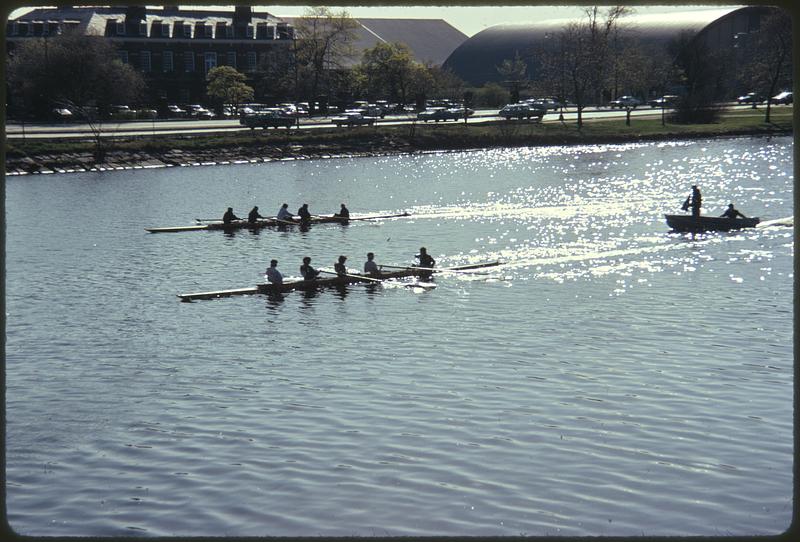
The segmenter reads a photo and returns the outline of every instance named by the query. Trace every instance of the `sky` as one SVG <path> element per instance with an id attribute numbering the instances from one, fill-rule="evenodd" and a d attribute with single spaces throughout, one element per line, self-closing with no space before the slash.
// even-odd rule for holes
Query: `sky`
<path id="1" fill-rule="evenodd" d="M 503 6 L 490 2 L 485 6 L 387 6 L 373 7 L 355 6 L 346 8 L 351 16 L 369 18 L 412 18 L 443 19 L 469 37 L 484 29 L 497 24 L 529 22 L 538 20 L 570 18 L 580 16 L 583 8 L 579 6 L 559 5 Z M 646 5 L 634 6 L 635 11 L 640 14 L 651 13 L 664 13 L 712 8 L 735 7 L 736 3 L 726 6 L 714 3 L 705 5 Z M 254 6 L 254 10 L 265 11 L 277 16 L 298 16 L 303 14 L 306 8 L 302 6 L 277 4 L 277 5 Z M 232 4 L 228 6 L 200 6 L 210 9 L 226 7 L 232 10 Z M 28 9 L 11 12 L 11 18 L 23 13 Z M 192 7 L 187 3 L 186 8 Z"/>

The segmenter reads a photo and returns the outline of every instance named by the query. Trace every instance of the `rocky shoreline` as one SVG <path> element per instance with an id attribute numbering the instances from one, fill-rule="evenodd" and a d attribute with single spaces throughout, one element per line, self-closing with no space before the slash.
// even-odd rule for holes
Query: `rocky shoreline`
<path id="1" fill-rule="evenodd" d="M 454 152 L 502 146 L 514 147 L 525 146 L 591 144 L 618 144 L 631 142 L 632 138 L 606 135 L 602 137 L 553 138 L 531 139 L 526 138 L 499 140 L 459 140 L 455 138 L 410 141 L 406 138 L 393 136 L 379 137 L 372 140 L 298 143 L 223 146 L 185 149 L 166 147 L 162 150 L 149 150 L 139 147 L 134 150 L 108 149 L 102 161 L 98 162 L 91 151 L 78 152 L 44 153 L 31 156 L 20 153 L 10 153 L 5 156 L 5 175 L 10 176 L 120 170 L 258 163 L 279 161 L 349 157 Z M 761 130 L 745 130 L 720 133 L 649 134 L 638 137 L 634 141 L 644 141 L 746 136 L 775 136 L 792 134 L 790 129 L 765 132 Z"/>

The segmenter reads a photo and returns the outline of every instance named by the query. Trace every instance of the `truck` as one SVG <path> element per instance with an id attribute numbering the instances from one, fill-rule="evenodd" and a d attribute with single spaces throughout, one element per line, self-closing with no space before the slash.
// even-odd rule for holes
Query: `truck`
<path id="1" fill-rule="evenodd" d="M 285 127 L 289 129 L 296 124 L 296 118 L 289 116 L 282 110 L 277 108 L 260 110 L 253 113 L 245 114 L 240 117 L 240 124 L 249 127 L 252 131 L 257 127 L 265 129 L 272 127 L 274 128 Z"/>

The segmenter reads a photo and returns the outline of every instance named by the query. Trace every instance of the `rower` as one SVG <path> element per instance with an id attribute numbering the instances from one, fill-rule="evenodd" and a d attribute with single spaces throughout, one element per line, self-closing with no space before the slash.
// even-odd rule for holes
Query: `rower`
<path id="1" fill-rule="evenodd" d="M 378 266 L 374 260 L 374 253 L 370 252 L 367 255 L 367 260 L 364 265 L 364 273 L 371 276 L 378 276 L 380 272 Z"/>
<path id="2" fill-rule="evenodd" d="M 308 209 L 308 204 L 304 203 L 298 210 L 297 214 L 299 215 L 301 224 L 309 224 L 311 219 L 311 215 Z"/>
<path id="3" fill-rule="evenodd" d="M 300 268 L 300 272 L 304 280 L 315 280 L 320 272 L 316 270 L 310 265 L 311 259 L 310 257 L 303 257 L 303 264 Z"/>
<path id="4" fill-rule="evenodd" d="M 424 247 L 420 247 L 420 253 L 415 256 L 419 261 L 419 265 L 415 265 L 415 267 L 420 267 L 430 269 L 435 266 L 435 260 L 427 253 L 427 249 Z M 432 273 L 431 271 L 420 272 L 420 277 L 427 279 L 431 277 Z"/>
<path id="5" fill-rule="evenodd" d="M 290 221 L 294 219 L 294 217 L 288 210 L 288 203 L 283 203 L 280 209 L 277 214 L 276 218 L 279 220 Z"/>
<path id="6" fill-rule="evenodd" d="M 229 207 L 223 216 L 222 220 L 223 224 L 227 224 L 226 225 L 230 224 L 234 220 L 240 220 L 240 218 L 236 216 L 233 212 L 233 208 Z"/>
<path id="7" fill-rule="evenodd" d="M 256 223 L 258 219 L 263 218 L 265 218 L 259 214 L 257 205 L 256 207 L 255 205 L 252 210 L 249 212 L 248 217 L 248 222 L 251 224 Z"/>
<path id="8" fill-rule="evenodd" d="M 270 283 L 279 285 L 283 283 L 283 279 L 282 274 L 278 271 L 277 267 L 278 261 L 273 258 L 270 263 L 270 267 L 266 271 L 265 275 L 268 282 Z"/>
<path id="9" fill-rule="evenodd" d="M 334 264 L 334 271 L 338 274 L 336 275 L 342 276 L 347 275 L 347 269 L 345 265 L 346 256 L 340 255 L 336 264 Z"/>
<path id="10" fill-rule="evenodd" d="M 729 203 L 727 210 L 720 216 L 723 217 L 732 219 L 739 218 L 748 218 L 742 213 L 734 208 L 734 203 Z"/>
<path id="11" fill-rule="evenodd" d="M 334 217 L 349 219 L 350 215 L 349 211 L 343 202 L 341 205 L 340 211 L 338 213 L 334 213 Z"/>

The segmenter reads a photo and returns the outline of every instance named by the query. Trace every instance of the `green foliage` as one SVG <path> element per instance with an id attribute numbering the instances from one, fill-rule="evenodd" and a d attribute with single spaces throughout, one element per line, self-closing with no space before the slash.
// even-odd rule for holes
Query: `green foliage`
<path id="1" fill-rule="evenodd" d="M 509 102 L 509 92 L 497 83 L 486 83 L 485 85 L 473 91 L 473 98 L 475 107 L 501 107 Z"/>
<path id="2" fill-rule="evenodd" d="M 219 66 L 211 69 L 206 76 L 207 84 L 207 88 L 206 92 L 208 96 L 222 103 L 227 103 L 237 105 L 245 102 L 252 101 L 254 94 L 254 89 L 246 84 L 247 80 L 246 76 L 230 66 Z"/>

